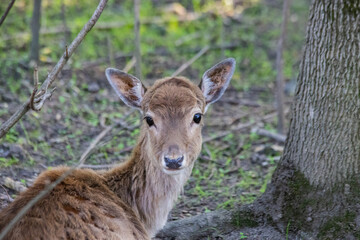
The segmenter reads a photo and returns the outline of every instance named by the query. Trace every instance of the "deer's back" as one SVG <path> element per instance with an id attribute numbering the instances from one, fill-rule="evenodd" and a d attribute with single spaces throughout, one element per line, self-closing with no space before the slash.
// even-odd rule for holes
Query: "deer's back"
<path id="1" fill-rule="evenodd" d="M 104 183 L 104 179 L 93 171 L 89 170 L 76 170 L 58 185 L 47 195 L 35 204 L 7 235 L 6 239 L 118 239 L 149 239 L 145 230 L 142 224 L 137 218 L 131 208 L 106 187 Z M 7 225 L 26 204 L 44 189 L 46 185 L 54 181 L 65 172 L 68 168 L 58 168 L 43 173 L 34 184 L 34 185 L 24 192 L 11 204 L 0 213 L 0 231 Z"/>

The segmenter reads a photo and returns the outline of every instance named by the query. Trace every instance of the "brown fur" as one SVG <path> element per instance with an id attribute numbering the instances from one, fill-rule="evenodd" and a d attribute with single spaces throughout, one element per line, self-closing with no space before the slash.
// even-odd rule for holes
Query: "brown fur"
<path id="1" fill-rule="evenodd" d="M 210 78 L 205 79 L 207 89 L 203 90 L 185 78 L 167 78 L 156 81 L 154 85 L 148 89 L 144 88 L 139 80 L 132 76 L 115 69 L 108 69 L 106 73 L 110 83 L 124 102 L 133 107 L 140 107 L 145 116 L 151 117 L 155 125 L 149 126 L 146 122 L 142 124 L 139 139 L 129 159 L 118 167 L 103 173 L 98 173 L 89 169 L 75 170 L 49 193 L 35 204 L 13 228 L 7 235 L 6 239 L 124 239 L 149 239 L 160 229 L 165 225 L 168 214 L 191 173 L 195 160 L 200 152 L 202 142 L 201 131 L 203 120 L 198 124 L 193 121 L 194 114 L 204 113 L 206 106 L 204 92 L 210 92 L 214 88 L 218 89 L 220 97 L 231 77 L 224 77 L 233 70 L 236 62 L 232 59 L 228 59 L 222 62 L 229 62 L 232 66 L 230 70 L 215 69 L 214 72 L 219 72 L 225 76 L 216 76 L 216 85 L 208 82 Z M 58 167 L 53 170 L 47 171 L 40 175 L 33 186 L 18 196 L 15 201 L 0 213 L 0 231 L 4 228 L 28 202 L 41 192 L 48 184 L 55 181 L 69 169 L 65 167 Z M 184 156 L 181 168 L 168 168 L 164 162 L 165 156 L 176 159 L 180 156 Z"/>

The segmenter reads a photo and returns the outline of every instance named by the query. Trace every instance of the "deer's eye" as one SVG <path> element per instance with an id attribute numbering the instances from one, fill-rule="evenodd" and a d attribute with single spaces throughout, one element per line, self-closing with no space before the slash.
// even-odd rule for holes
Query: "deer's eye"
<path id="1" fill-rule="evenodd" d="M 146 116 L 145 119 L 147 123 L 149 126 L 150 127 L 154 125 L 154 121 L 153 120 L 150 116 Z"/>
<path id="2" fill-rule="evenodd" d="M 198 113 L 196 113 L 193 118 L 193 121 L 197 124 L 199 124 L 201 120 L 202 116 L 202 114 Z"/>

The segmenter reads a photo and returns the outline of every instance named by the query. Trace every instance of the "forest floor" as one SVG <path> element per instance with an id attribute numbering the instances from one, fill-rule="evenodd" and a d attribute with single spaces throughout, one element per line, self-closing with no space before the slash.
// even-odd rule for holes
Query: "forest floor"
<path id="1" fill-rule="evenodd" d="M 132 111 L 121 102 L 110 87 L 105 78 L 103 66 L 79 70 L 64 70 L 56 84 L 57 88 L 54 95 L 41 112 L 29 112 L 0 142 L 0 210 L 19 194 L 16 186 L 21 185 L 28 188 L 42 171 L 60 165 L 75 165 L 96 136 L 104 130 L 105 126 L 112 126 L 110 132 L 98 143 L 85 163 L 88 167 L 104 169 L 111 165 L 120 163 L 129 155 L 139 133 L 140 115 L 137 111 Z M 283 142 L 259 134 L 256 130 L 261 129 L 275 133 L 277 119 L 273 94 L 274 86 L 254 87 L 241 93 L 230 86 L 221 99 L 211 106 L 205 117 L 205 126 L 203 130 L 203 149 L 183 192 L 169 217 L 170 221 L 184 218 L 219 209 L 230 209 L 237 205 L 250 203 L 264 192 L 283 150 Z M 20 100 L 13 94 L 5 91 L 0 93 L 0 122 L 6 120 L 20 105 Z M 254 228 L 237 234 L 234 238 L 258 239 Z M 288 117 L 291 97 L 287 97 L 285 109 Z M 195 76 L 190 67 L 184 74 L 190 78 Z M 24 83 L 24 91 L 30 90 L 32 85 Z M 154 80 L 145 80 L 149 86 Z"/>

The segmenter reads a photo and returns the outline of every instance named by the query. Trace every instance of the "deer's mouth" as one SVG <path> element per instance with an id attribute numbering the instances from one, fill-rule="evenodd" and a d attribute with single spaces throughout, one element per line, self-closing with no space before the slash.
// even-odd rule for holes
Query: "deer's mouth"
<path id="1" fill-rule="evenodd" d="M 164 167 L 163 170 L 163 172 L 169 175 L 175 175 L 179 174 L 184 171 L 185 167 L 178 168 L 176 169 Z"/>

